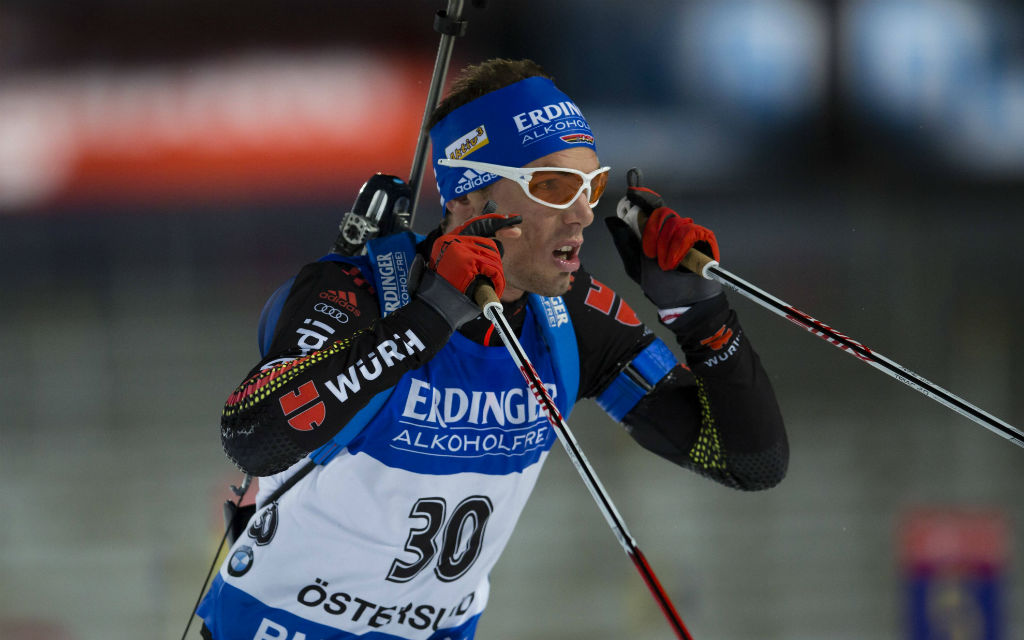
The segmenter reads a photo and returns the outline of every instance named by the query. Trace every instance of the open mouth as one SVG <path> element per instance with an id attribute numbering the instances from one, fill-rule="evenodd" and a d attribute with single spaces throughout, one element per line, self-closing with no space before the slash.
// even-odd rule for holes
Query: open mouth
<path id="1" fill-rule="evenodd" d="M 552 253 L 558 260 L 569 261 L 576 257 L 578 251 L 578 247 L 568 245 L 564 245 Z"/>

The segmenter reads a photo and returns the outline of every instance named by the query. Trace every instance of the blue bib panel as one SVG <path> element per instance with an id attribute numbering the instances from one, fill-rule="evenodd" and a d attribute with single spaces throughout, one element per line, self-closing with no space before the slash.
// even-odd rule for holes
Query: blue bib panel
<path id="1" fill-rule="evenodd" d="M 487 416 L 507 417 L 510 425 L 519 425 L 519 433 L 502 439 L 489 427 L 479 440 L 471 433 L 436 434 L 425 441 L 424 425 L 408 424 L 409 429 L 395 435 L 399 439 L 391 449 L 398 447 L 408 438 L 406 452 L 421 455 L 433 448 L 463 454 L 459 457 L 519 457 L 521 447 L 535 448 L 541 433 L 532 433 L 521 421 L 536 425 L 539 405 L 533 397 L 521 395 L 523 380 L 506 349 L 477 345 L 456 332 L 450 342 L 456 352 L 455 361 L 440 364 L 435 359 L 425 369 L 478 372 L 508 369 L 514 372 L 513 379 L 503 379 L 509 386 L 489 391 L 477 390 L 467 396 L 450 387 L 430 387 L 420 380 L 403 380 L 399 386 L 379 393 L 330 441 L 311 453 L 309 457 L 318 464 L 326 464 L 351 443 L 355 447 L 361 446 L 352 439 L 362 432 L 371 419 L 384 420 L 395 417 L 393 409 L 378 414 L 393 393 L 410 398 L 408 421 L 423 413 L 417 403 L 426 403 L 428 418 L 443 424 L 465 412 L 469 420 L 483 421 Z M 528 304 L 529 312 L 521 341 L 542 380 L 558 393 L 554 399 L 563 417 L 567 419 L 578 394 L 580 369 L 574 329 L 561 296 L 548 298 L 529 293 Z M 383 316 L 408 303 L 410 297 L 407 288 L 409 270 L 415 257 L 415 245 L 422 237 L 405 232 L 371 240 L 367 245 L 367 254 L 358 256 L 325 255 L 320 261 L 343 262 L 357 267 L 375 282 Z M 265 356 L 294 278 L 278 289 L 264 307 L 259 326 L 260 353 Z M 557 364 L 542 371 L 538 366 L 549 354 Z M 445 402 L 448 409 L 444 412 L 437 408 L 438 402 Z M 486 367 L 477 371 L 476 364 Z M 429 397 L 416 395 L 429 392 Z"/>
<path id="2" fill-rule="evenodd" d="M 520 471 L 536 462 L 554 443 L 556 435 L 506 348 L 482 346 L 455 332 L 444 349 L 427 364 L 403 377 L 392 393 L 391 399 L 347 446 L 351 454 L 364 453 L 391 467 L 427 474 L 441 475 L 468 472 L 502 475 Z M 568 417 L 575 399 L 556 385 L 551 358 L 537 329 L 532 310 L 528 308 L 521 343 L 563 416 Z"/>
<path id="3" fill-rule="evenodd" d="M 219 640 L 280 637 L 436 640 L 471 638 L 489 596 L 488 574 L 504 549 L 557 435 L 505 347 L 480 345 L 456 332 L 430 362 L 405 374 L 394 387 L 375 396 L 331 441 L 309 456 L 319 464 L 275 502 L 263 503 L 246 533 L 236 541 L 198 612 Z M 530 296 L 520 342 L 563 417 L 569 418 L 579 386 L 579 363 L 574 332 L 562 299 Z M 375 278 L 379 288 L 401 282 L 407 251 L 389 244 L 358 258 L 325 257 L 357 265 Z M 260 342 L 268 344 L 289 287 L 285 286 L 268 305 Z M 269 493 L 306 461 L 277 476 L 261 479 L 260 494 Z M 394 296 L 380 297 L 384 314 Z"/>
<path id="4" fill-rule="evenodd" d="M 354 437 L 326 464 L 318 465 L 276 502 L 264 505 L 231 550 L 199 612 L 219 640 L 250 640 L 262 633 L 267 637 L 339 638 L 433 640 L 470 637 L 489 597 L 488 575 L 508 541 L 557 435 L 504 346 L 484 347 L 456 333 L 429 363 L 404 375 L 380 408 Z M 543 381 L 555 380 L 553 361 L 529 306 L 520 341 Z M 569 415 L 574 399 L 553 382 L 544 383 L 563 417 Z"/>

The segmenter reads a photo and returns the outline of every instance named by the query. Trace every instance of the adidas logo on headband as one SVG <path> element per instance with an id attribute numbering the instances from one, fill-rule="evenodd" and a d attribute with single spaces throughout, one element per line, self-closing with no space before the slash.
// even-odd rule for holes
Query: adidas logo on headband
<path id="1" fill-rule="evenodd" d="M 456 194 L 462 194 L 479 188 L 494 180 L 497 176 L 489 172 L 479 173 L 467 168 L 456 184 L 454 190 Z"/>

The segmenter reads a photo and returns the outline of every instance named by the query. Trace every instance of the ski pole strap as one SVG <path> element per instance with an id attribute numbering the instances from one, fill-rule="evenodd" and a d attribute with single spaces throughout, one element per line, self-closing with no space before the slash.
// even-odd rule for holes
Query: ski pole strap
<path id="1" fill-rule="evenodd" d="M 674 354 L 660 338 L 656 338 L 628 363 L 596 399 L 598 405 L 616 421 L 621 422 L 625 416 L 654 386 L 678 364 Z"/>

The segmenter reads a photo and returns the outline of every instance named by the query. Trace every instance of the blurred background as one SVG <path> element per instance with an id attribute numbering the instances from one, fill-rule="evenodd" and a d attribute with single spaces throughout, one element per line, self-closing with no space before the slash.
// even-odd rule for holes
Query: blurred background
<path id="1" fill-rule="evenodd" d="M 0 462 L 0 639 L 179 638 L 223 530 L 219 505 L 241 477 L 219 449 L 218 420 L 223 401 L 257 359 L 256 321 L 265 298 L 304 263 L 326 253 L 361 184 L 376 171 L 407 177 L 438 43 L 431 0 L 146 0 L 2 0 L 0 15 Z M 452 68 L 496 56 L 533 58 L 545 66 L 589 118 L 614 180 L 597 216 L 613 215 L 627 168 L 636 165 L 676 209 L 717 231 L 726 268 L 1016 426 L 1024 426 L 1024 255 L 1024 8 L 1020 3 L 942 0 L 491 1 L 485 10 L 467 8 L 468 34 L 457 41 Z M 789 476 L 777 489 L 752 495 L 725 489 L 646 453 L 590 402 L 574 411 L 570 425 L 696 639 L 1024 639 L 1024 564 L 1021 560 L 1023 450 L 734 294 L 730 297 L 769 371 L 788 424 L 792 452 Z M 494 578 L 479 638 L 669 638 L 672 634 L 569 463 L 557 446 Z M 657 317 L 622 270 L 601 222 L 590 228 L 583 263 L 624 295 L 650 324 Z M 436 192 L 428 174 L 415 227 L 425 233 L 439 220 Z"/>

